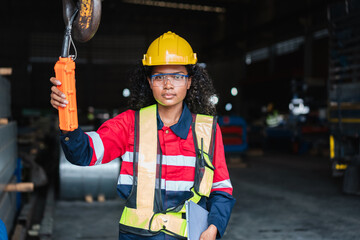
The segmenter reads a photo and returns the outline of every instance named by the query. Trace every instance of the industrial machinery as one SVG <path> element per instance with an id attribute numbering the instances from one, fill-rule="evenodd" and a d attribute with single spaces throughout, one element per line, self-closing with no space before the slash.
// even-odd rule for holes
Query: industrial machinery
<path id="1" fill-rule="evenodd" d="M 328 90 L 328 101 L 330 133 L 330 158 L 332 162 L 332 168 L 333 176 L 344 176 L 343 187 L 343 192 L 351 194 L 360 194 L 360 30 L 359 26 L 360 20 L 360 2 L 355 0 L 347 0 L 330 5 L 328 9 L 329 31 L 329 67 Z"/>

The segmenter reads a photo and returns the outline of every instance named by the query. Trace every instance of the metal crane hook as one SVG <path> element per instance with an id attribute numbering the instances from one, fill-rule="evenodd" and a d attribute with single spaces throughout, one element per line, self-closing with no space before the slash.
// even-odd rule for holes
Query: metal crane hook
<path id="1" fill-rule="evenodd" d="M 90 40 L 95 34 L 99 26 L 101 17 L 101 0 L 79 0 L 76 5 L 72 0 L 62 0 L 63 6 L 63 16 L 66 27 L 63 46 L 62 55 L 68 55 L 71 39 L 71 34 L 75 40 L 79 42 L 86 42 Z"/>

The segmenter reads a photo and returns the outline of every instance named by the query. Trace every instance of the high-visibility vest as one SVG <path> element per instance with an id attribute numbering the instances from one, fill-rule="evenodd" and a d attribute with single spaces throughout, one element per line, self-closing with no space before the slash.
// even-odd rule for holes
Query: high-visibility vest
<path id="1" fill-rule="evenodd" d="M 144 236 L 152 236 L 161 232 L 182 238 L 187 238 L 185 200 L 177 206 L 164 210 L 162 209 L 161 192 L 161 164 L 162 158 L 161 149 L 159 145 L 157 123 L 157 113 L 156 104 L 148 107 L 143 108 L 135 113 L 135 121 L 133 171 L 133 184 L 131 192 L 126 202 L 121 216 L 119 229 L 122 231 Z M 211 191 L 213 181 L 214 169 L 212 161 L 214 151 L 216 128 L 216 117 L 198 114 L 193 116 L 192 129 L 196 154 L 195 173 L 194 185 L 191 189 L 192 195 L 188 200 L 198 203 L 203 196 L 208 197 Z M 157 179 L 155 175 L 160 172 Z"/>

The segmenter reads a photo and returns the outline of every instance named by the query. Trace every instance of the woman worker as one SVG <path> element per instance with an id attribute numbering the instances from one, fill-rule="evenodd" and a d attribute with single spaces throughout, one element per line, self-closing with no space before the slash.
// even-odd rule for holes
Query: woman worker
<path id="1" fill-rule="evenodd" d="M 82 166 L 89 166 L 107 163 L 121 156 L 121 167 L 117 188 L 120 197 L 126 200 L 119 222 L 119 239 L 187 239 L 185 208 L 185 201 L 191 200 L 209 211 L 208 220 L 208 228 L 200 235 L 202 240 L 221 238 L 224 233 L 235 201 L 232 195 L 232 188 L 225 159 L 222 137 L 215 115 L 215 107 L 209 100 L 215 93 L 212 83 L 205 70 L 197 65 L 197 57 L 186 40 L 171 32 L 167 32 L 152 42 L 142 60 L 130 77 L 132 89 L 128 110 L 107 121 L 95 132 L 84 132 L 79 128 L 71 132 L 62 131 L 60 139 L 66 157 L 71 163 Z M 56 86 L 62 84 L 56 78 L 49 79 L 54 85 L 51 89 L 51 103 L 54 108 L 65 107 L 68 102 Z"/>

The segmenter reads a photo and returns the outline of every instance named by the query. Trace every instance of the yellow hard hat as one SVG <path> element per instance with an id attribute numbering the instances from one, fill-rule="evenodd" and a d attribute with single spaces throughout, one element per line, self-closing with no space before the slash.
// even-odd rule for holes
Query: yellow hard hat
<path id="1" fill-rule="evenodd" d="M 190 44 L 186 40 L 172 32 L 168 31 L 156 39 L 152 42 L 142 60 L 144 66 L 167 65 L 184 65 L 195 64 L 197 61 L 197 57 L 195 52 L 194 54 Z"/>

